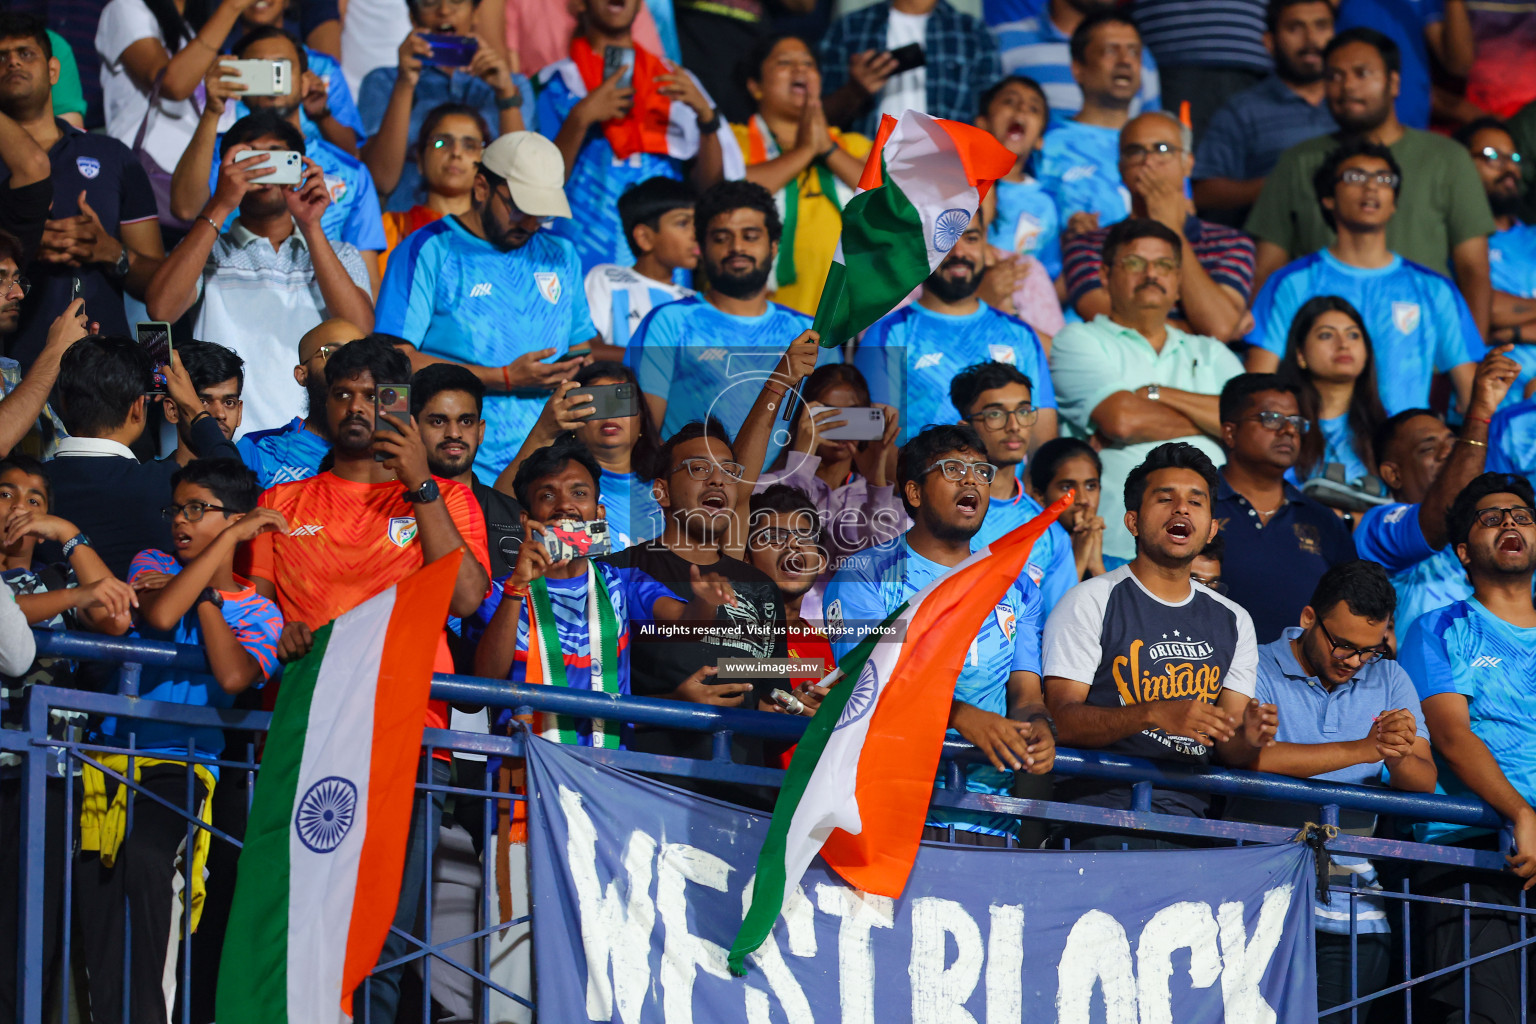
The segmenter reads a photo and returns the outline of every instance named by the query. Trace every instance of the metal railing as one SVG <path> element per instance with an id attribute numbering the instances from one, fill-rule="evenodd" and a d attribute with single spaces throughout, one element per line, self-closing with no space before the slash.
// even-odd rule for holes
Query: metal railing
<path id="1" fill-rule="evenodd" d="M 19 908 L 17 1021 L 43 1024 L 50 976 L 57 994 L 49 1019 L 71 1020 L 77 930 L 72 871 L 64 869 L 62 899 L 52 903 L 43 883 L 47 865 L 46 806 L 50 798 L 64 802 L 65 849 L 74 857 L 78 788 L 69 781 L 80 764 L 99 766 L 102 754 L 138 754 L 130 734 L 122 747 L 60 734 L 60 723 L 109 716 L 263 735 L 271 717 L 265 712 L 150 702 L 139 694 L 140 674 L 147 665 L 207 670 L 201 650 L 167 643 L 37 630 L 38 656 L 118 664 L 117 693 L 41 686 L 31 688 L 26 728 L 0 731 L 0 750 L 20 757 L 21 767 L 7 770 L 20 784 L 23 838 L 16 892 Z M 1326 851 L 1396 864 L 1501 871 L 1511 842 L 1506 821 L 1479 800 L 1321 782 L 1222 768 L 1186 768 L 1092 751 L 1057 749 L 1054 775 L 1130 785 L 1131 810 L 965 792 L 963 765 L 980 757 L 969 744 L 947 741 L 935 805 L 1005 814 L 1057 825 L 1176 836 L 1211 843 L 1285 842 L 1297 838 L 1296 826 L 1166 815 L 1150 810 L 1154 788 L 1317 809 L 1316 825 L 1335 826 L 1352 811 L 1401 823 L 1438 821 L 1490 830 L 1498 837 L 1497 850 L 1423 844 L 1394 836 L 1338 834 L 1326 840 Z M 594 761 L 642 773 L 750 787 L 777 787 L 782 770 L 732 761 L 732 738 L 739 734 L 790 744 L 800 737 L 807 720 L 783 715 L 440 674 L 434 677 L 433 699 L 523 713 L 533 710 L 622 721 L 637 726 L 712 734 L 709 759 L 583 748 L 580 754 Z M 1399 882 L 1369 894 L 1392 903 L 1394 980 L 1374 992 L 1355 992 L 1324 1020 L 1365 1022 L 1374 1003 L 1390 1004 L 1375 1020 L 1414 1020 L 1413 989 L 1461 971 L 1463 1004 L 1471 1001 L 1471 969 L 1499 954 L 1522 954 L 1520 1006 L 1526 1002 L 1527 907 L 1522 893 L 1514 907 L 1499 905 L 1414 893 L 1405 871 Z M 508 926 L 527 925 L 528 915 L 501 922 L 492 903 L 492 858 L 482 857 L 478 927 L 450 938 L 406 936 L 409 952 L 377 969 L 415 963 L 421 967 L 421 1021 L 431 1020 L 433 974 L 426 961 L 447 965 L 473 980 L 477 1020 L 489 1020 L 494 997 L 532 1012 L 531 996 L 505 987 L 492 969 L 489 937 Z M 1430 904 L 1460 908 L 1464 939 L 1480 910 L 1502 910 L 1518 918 L 1518 943 L 1447 965 L 1416 961 L 1412 913 Z M 489 770 L 481 767 L 479 780 L 419 781 L 418 799 L 435 795 L 479 805 L 479 851 L 490 850 L 498 809 L 523 797 L 498 791 Z M 496 759 L 522 755 L 522 737 L 427 729 L 423 743 L 428 759 L 438 751 Z M 217 968 L 193 964 L 193 935 L 187 915 L 182 915 L 176 1022 L 202 1024 L 193 993 Z M 220 768 L 222 785 L 242 786 L 247 807 L 258 763 L 254 739 L 216 759 L 189 752 L 176 758 Z M 186 819 L 188 852 L 199 829 L 208 830 L 215 844 L 238 848 L 241 839 L 217 818 L 207 826 L 182 807 L 172 808 Z M 433 921 L 435 835 L 428 835 L 422 906 L 425 921 Z M 43 946 L 47 913 L 61 914 L 59 940 L 51 950 Z M 168 807 L 172 805 L 108 768 L 106 776 Z M 1334 885 L 1330 891 L 1347 895 L 1352 908 L 1367 890 Z M 477 951 L 472 964 L 448 952 L 468 942 Z M 123 976 L 126 994 L 132 945 L 125 939 Z M 1350 943 L 1352 974 L 1356 951 L 1352 913 Z M 356 1020 L 369 1021 L 366 1006 L 358 1006 Z M 192 768 L 186 768 L 190 807 Z"/>

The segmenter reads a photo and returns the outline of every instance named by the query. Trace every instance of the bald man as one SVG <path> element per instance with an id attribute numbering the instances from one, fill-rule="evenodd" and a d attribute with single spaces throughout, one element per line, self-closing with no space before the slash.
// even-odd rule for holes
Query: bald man
<path id="1" fill-rule="evenodd" d="M 340 317 L 321 322 L 301 337 L 298 349 L 298 362 L 293 371 L 294 379 L 307 393 L 306 414 L 279 428 L 248 433 L 236 444 L 247 466 L 257 473 L 260 486 L 265 489 L 277 484 L 300 480 L 316 475 L 321 461 L 331 448 L 323 413 L 325 401 L 325 363 L 336 350 L 350 342 L 364 337 L 366 333 L 354 324 Z M 309 416 L 318 407 L 322 415 Z"/>

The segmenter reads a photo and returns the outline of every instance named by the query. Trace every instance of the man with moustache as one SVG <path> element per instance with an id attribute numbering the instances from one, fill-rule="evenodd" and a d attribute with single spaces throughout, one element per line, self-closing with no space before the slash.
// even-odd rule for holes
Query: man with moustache
<path id="1" fill-rule="evenodd" d="M 1306 141 L 1286 150 L 1265 182 L 1246 223 L 1246 231 L 1258 239 L 1257 280 L 1259 284 L 1282 265 L 1331 245 L 1335 235 L 1318 207 L 1314 179 L 1317 170 L 1340 143 L 1355 137 L 1387 147 L 1400 167 L 1408 169 L 1397 205 L 1405 215 L 1394 219 L 1386 231 L 1386 248 L 1433 271 L 1452 277 L 1469 305 L 1480 333 L 1486 334 L 1491 301 L 1487 238 L 1495 229 L 1475 168 L 1464 149 L 1448 138 L 1402 125 L 1392 106 L 1399 89 L 1401 56 L 1395 43 L 1374 29 L 1357 28 L 1335 34 L 1324 51 L 1327 104 L 1341 130 Z"/>
<path id="2" fill-rule="evenodd" d="M 849 556 L 828 584 L 825 596 L 826 625 L 834 652 L 843 658 L 903 602 L 970 556 L 974 536 L 981 527 L 989 507 L 989 485 L 999 469 L 986 460 L 984 445 L 968 425 L 945 425 L 926 428 L 903 447 L 898 460 L 899 495 L 914 525 L 902 536 Z M 1045 611 L 1037 586 L 1022 576 L 980 626 L 956 683 L 948 724 L 950 729 L 985 753 L 988 762 L 966 766 L 967 792 L 1011 795 L 1015 771 L 1040 776 L 1050 771 L 1054 760 L 1053 729 L 1040 692 L 1040 624 Z M 979 846 L 1008 846 L 1020 827 L 1017 818 L 983 812 L 932 808 L 925 826 L 924 837 Z"/>
<path id="3" fill-rule="evenodd" d="M 1191 581 L 1190 565 L 1213 535 L 1212 504 L 1219 482 L 1216 467 L 1200 448 L 1184 443 L 1167 443 L 1154 448 L 1124 482 L 1125 526 L 1135 538 L 1136 556 L 1127 564 L 1073 588 L 1051 614 L 1045 625 L 1045 694 L 1062 744 L 1186 765 L 1207 765 L 1213 752 L 1225 765 L 1246 766 L 1273 740 L 1278 722 L 1276 708 L 1255 700 L 1257 649 L 1250 615 L 1234 602 Z M 1057 781 L 1057 799 L 1118 810 L 1131 809 L 1131 786 L 1082 779 Z M 1150 808 L 1158 813 L 1205 817 L 1209 801 L 1205 795 L 1154 788 Z M 1116 849 L 1125 843 L 1135 848 L 1160 848 L 1179 844 L 1084 829 L 1073 837 L 1073 847 Z"/>
<path id="4" fill-rule="evenodd" d="M 1493 295 L 1490 342 L 1512 341 L 1518 345 L 1536 340 L 1536 228 L 1520 220 L 1524 189 L 1519 149 L 1504 122 L 1494 118 L 1481 118 L 1461 128 L 1455 136 L 1469 151 L 1483 183 L 1497 230 L 1489 239 L 1490 272 Z M 1522 378 L 1530 378 L 1536 366 L 1536 355 L 1529 349 L 1517 348 L 1515 358 L 1527 368 Z"/>
<path id="5" fill-rule="evenodd" d="M 1097 437 L 1102 463 L 1101 514 L 1105 521 L 1104 554 L 1106 567 L 1115 568 L 1136 556 L 1135 543 L 1122 521 L 1121 493 L 1129 474 L 1162 441 L 1186 440 L 1217 462 L 1222 460 L 1217 396 L 1225 382 L 1242 371 L 1241 364 L 1225 345 L 1215 339 L 1188 333 L 1168 322 L 1168 314 L 1180 293 L 1183 240 L 1166 226 L 1150 219 L 1131 218 L 1114 225 L 1106 236 L 1101 257 L 1111 309 L 1088 323 L 1070 324 L 1054 337 L 1050 363 L 1064 425 L 1078 438 Z"/>
<path id="6" fill-rule="evenodd" d="M 782 709 L 790 713 L 813 714 L 826 692 L 815 685 L 836 666 L 836 658 L 822 628 L 822 588 L 818 586 L 818 578 L 828 565 L 819 510 L 807 492 L 786 484 L 773 484 L 752 495 L 746 549 L 746 561 L 769 576 L 778 587 L 785 613 L 788 657 L 808 661 L 805 675 L 784 677 L 783 690 L 793 689 L 802 706 L 799 710 Z"/>
<path id="7" fill-rule="evenodd" d="M 379 297 L 377 331 L 398 339 L 416 371 L 435 361 L 465 364 L 486 388 L 487 443 L 477 452 L 476 477 L 490 485 L 514 456 L 539 417 L 550 390 L 581 367 L 583 358 L 570 356 L 599 340 L 588 311 L 579 261 L 570 243 L 541 228 L 553 218 L 572 215 L 564 190 L 565 164 L 554 144 L 533 132 L 510 132 L 483 150 L 472 193 L 473 208 L 468 214 L 447 216 L 410 234 L 392 251 Z"/>
<path id="8" fill-rule="evenodd" d="M 1213 515 L 1226 542 L 1222 576 L 1227 586 L 1226 595 L 1250 613 L 1258 640 L 1266 644 L 1296 622 L 1318 582 L 1329 568 L 1357 557 L 1349 526 L 1331 509 L 1311 499 L 1285 480 L 1285 474 L 1294 464 L 1310 421 L 1300 415 L 1296 387 L 1271 374 L 1243 374 L 1227 382 L 1218 401 L 1223 445 L 1228 455 L 1216 491 Z"/>
<path id="9" fill-rule="evenodd" d="M 1001 64 L 1004 75 L 1025 75 L 1042 85 L 1053 120 L 1067 119 L 1083 108 L 1084 94 L 1073 75 L 1069 43 L 1079 24 L 1090 15 L 1116 8 L 1115 0 L 1050 0 L 1044 5 L 1019 4 L 1016 12 L 1025 16 L 999 23 L 990 15 L 997 0 L 988 0 L 988 21 L 993 24 L 1001 56 Z M 1141 69 L 1140 87 L 1132 103 L 1133 112 L 1158 109 L 1160 104 L 1160 83 L 1156 64 L 1149 50 L 1143 50 L 1140 61 Z"/>
<path id="10" fill-rule="evenodd" d="M 886 316 L 868 329 L 854 354 L 853 364 L 864 374 L 873 401 L 889 404 L 901 412 L 903 440 L 912 438 L 927 425 L 954 421 L 948 402 L 951 379 L 967 366 L 984 362 L 1007 362 L 1033 382 L 1032 407 L 1038 410 L 1029 450 L 1057 436 L 1056 400 L 1045 352 L 1035 331 L 1020 319 L 985 304 L 976 294 L 984 275 L 987 248 L 985 224 L 978 213 L 939 266 L 924 282 L 918 300 Z"/>
<path id="11" fill-rule="evenodd" d="M 306 392 L 305 414 L 278 428 L 245 433 L 236 444 L 246 466 L 257 473 L 259 485 L 264 489 L 283 483 L 306 479 L 315 475 L 331 446 L 324 411 L 327 391 L 324 369 L 327 360 L 344 345 L 365 336 L 366 332 L 344 319 L 332 317 L 303 334 L 298 345 L 298 363 L 293 370 L 294 379 Z"/>

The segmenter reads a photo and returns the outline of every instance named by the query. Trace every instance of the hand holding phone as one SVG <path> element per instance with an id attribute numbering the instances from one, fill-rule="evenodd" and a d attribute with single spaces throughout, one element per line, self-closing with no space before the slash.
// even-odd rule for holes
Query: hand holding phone
<path id="1" fill-rule="evenodd" d="M 235 155 L 233 161 L 239 163 L 260 157 L 267 157 L 265 161 L 251 166 L 258 174 L 267 168 L 271 168 L 270 172 L 261 175 L 252 179 L 252 185 L 297 185 L 303 177 L 303 155 L 296 151 L 280 150 L 247 150 Z"/>
<path id="2" fill-rule="evenodd" d="M 545 526 L 541 540 L 552 562 L 590 557 L 607 554 L 612 550 L 608 523 L 604 519 L 583 521 L 567 520 L 556 521 Z"/>
<path id="3" fill-rule="evenodd" d="M 379 384 L 376 389 L 374 400 L 375 418 L 374 431 L 389 430 L 403 434 L 399 423 L 410 424 L 410 386 L 406 384 Z M 376 451 L 373 456 L 376 462 L 385 462 L 389 456 L 385 453 Z"/>
<path id="4" fill-rule="evenodd" d="M 422 37 L 431 48 L 430 54 L 421 58 L 422 65 L 454 69 L 468 67 L 479 48 L 479 41 L 473 37 L 434 33 L 422 33 Z"/>
<path id="5" fill-rule="evenodd" d="M 889 51 L 890 55 L 897 62 L 892 72 L 893 76 L 926 65 L 926 57 L 922 44 L 914 42 Z"/>
<path id="6" fill-rule="evenodd" d="M 636 385 L 628 383 L 594 385 L 572 389 L 567 396 L 573 403 L 578 397 L 591 396 L 590 404 L 584 407 L 583 420 L 596 420 L 634 417 L 640 414 L 639 397 Z"/>

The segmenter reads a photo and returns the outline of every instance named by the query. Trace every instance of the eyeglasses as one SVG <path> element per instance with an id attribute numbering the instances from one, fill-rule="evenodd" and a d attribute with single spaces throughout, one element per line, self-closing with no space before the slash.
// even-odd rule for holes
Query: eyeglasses
<path id="1" fill-rule="evenodd" d="M 32 283 L 24 276 L 17 274 L 15 275 L 0 275 L 0 298 L 8 294 L 13 287 L 19 288 L 24 297 L 30 293 Z"/>
<path id="2" fill-rule="evenodd" d="M 1491 146 L 1486 146 L 1472 152 L 1473 158 L 1489 163 L 1507 162 L 1518 165 L 1522 162 L 1522 155 L 1517 151 L 1505 152 Z"/>
<path id="3" fill-rule="evenodd" d="M 988 484 L 996 477 L 997 469 L 995 465 L 984 462 L 970 462 L 959 459 L 941 459 L 924 468 L 921 477 L 938 468 L 947 480 L 954 482 L 962 482 L 969 472 L 973 472 L 977 479 Z"/>
<path id="4" fill-rule="evenodd" d="M 438 150 L 447 148 L 460 150 L 471 155 L 478 155 L 482 153 L 485 147 L 485 142 L 481 138 L 466 136 L 456 136 L 449 134 L 439 134 L 429 137 L 428 142 L 429 149 Z"/>
<path id="5" fill-rule="evenodd" d="M 1357 658 L 1361 666 L 1372 664 L 1386 656 L 1387 650 L 1383 647 L 1361 648 L 1346 642 L 1340 641 L 1333 636 L 1321 619 L 1315 623 L 1330 645 L 1332 658 L 1343 663 Z"/>
<path id="6" fill-rule="evenodd" d="M 1341 171 L 1336 181 L 1357 186 L 1362 186 L 1369 182 L 1391 189 L 1396 189 L 1401 180 L 1399 175 L 1386 171 L 1371 173 L 1354 168 Z"/>
<path id="7" fill-rule="evenodd" d="M 1009 420 L 1016 418 L 1020 426 L 1026 427 L 1035 424 L 1039 411 L 1030 405 L 1023 405 L 1015 409 L 1007 410 L 996 408 L 984 409 L 969 418 L 974 423 L 980 422 L 989 430 L 1004 429 Z"/>
<path id="8" fill-rule="evenodd" d="M 228 508 L 199 501 L 192 501 L 187 503 L 179 505 L 174 504 L 163 507 L 161 511 L 162 516 L 168 521 L 174 521 L 179 515 L 184 517 L 188 523 L 195 523 L 201 520 L 208 511 L 215 511 L 229 513 L 235 511 Z"/>
<path id="9" fill-rule="evenodd" d="M 1191 572 L 1191 578 L 1192 580 L 1217 593 L 1223 595 L 1227 594 L 1228 588 L 1220 576 L 1203 577 L 1198 574 Z"/>
<path id="10" fill-rule="evenodd" d="M 749 538 L 749 548 L 756 550 L 768 548 L 813 547 L 816 542 L 813 536 L 797 531 L 780 527 L 764 527 L 751 534 Z"/>
<path id="11" fill-rule="evenodd" d="M 1266 430 L 1278 432 L 1285 426 L 1289 425 L 1300 435 L 1304 435 L 1309 432 L 1311 424 L 1307 418 L 1299 415 L 1286 415 L 1270 410 L 1265 410 L 1245 419 L 1245 421 L 1256 422 Z"/>
<path id="12" fill-rule="evenodd" d="M 541 226 L 552 219 L 552 215 L 535 215 L 527 214 L 520 210 L 510 196 L 510 191 L 499 189 L 492 193 L 493 197 L 505 204 L 508 209 L 510 218 L 514 220 L 521 218 L 530 218 L 534 220 Z"/>
<path id="13" fill-rule="evenodd" d="M 1183 148 L 1166 142 L 1158 142 L 1145 146 L 1134 144 L 1123 146 L 1120 151 L 1121 160 L 1134 161 L 1184 152 Z"/>
<path id="14" fill-rule="evenodd" d="M 1482 528 L 1495 529 L 1503 525 L 1507 516 L 1516 526 L 1530 526 L 1536 523 L 1536 510 L 1525 506 L 1480 509 L 1475 514 L 1476 521 Z"/>
<path id="15" fill-rule="evenodd" d="M 339 344 L 323 344 L 316 349 L 310 356 L 302 360 L 302 364 L 312 361 L 318 357 L 323 362 L 343 346 Z"/>
<path id="16" fill-rule="evenodd" d="M 744 476 L 745 468 L 742 464 L 730 461 L 718 462 L 701 456 L 684 460 L 669 471 L 668 475 L 674 474 L 681 470 L 686 470 L 691 478 L 697 480 L 704 480 L 709 478 L 717 467 L 729 478 L 740 481 Z"/>
<path id="17" fill-rule="evenodd" d="M 1137 255 L 1126 255 L 1117 260 L 1118 265 L 1128 273 L 1137 274 L 1145 272 L 1149 267 L 1162 274 L 1171 274 L 1177 271 L 1180 266 L 1179 261 L 1171 258 L 1159 258 L 1150 260 Z"/>

